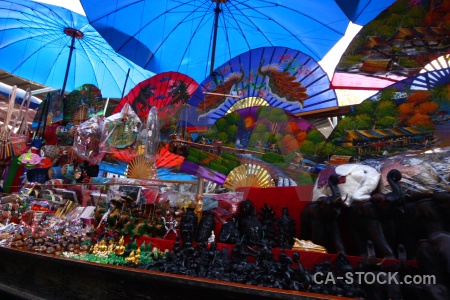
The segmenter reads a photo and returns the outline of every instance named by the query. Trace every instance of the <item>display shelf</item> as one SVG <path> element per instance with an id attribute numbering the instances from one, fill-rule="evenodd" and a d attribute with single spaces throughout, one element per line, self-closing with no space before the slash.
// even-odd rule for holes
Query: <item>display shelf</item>
<path id="1" fill-rule="evenodd" d="M 10 294 L 14 294 L 21 298 L 28 299 L 106 299 L 194 299 L 198 300 L 207 299 L 244 299 L 248 300 L 281 299 L 350 299 L 340 297 L 254 286 L 166 273 L 131 268 L 106 265 L 63 258 L 10 248 L 0 247 L 0 290 Z"/>

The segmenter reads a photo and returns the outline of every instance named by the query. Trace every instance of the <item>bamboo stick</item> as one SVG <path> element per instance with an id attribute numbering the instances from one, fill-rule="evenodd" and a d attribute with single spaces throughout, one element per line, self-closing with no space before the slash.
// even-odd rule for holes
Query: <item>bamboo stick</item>
<path id="1" fill-rule="evenodd" d="M 225 94 L 221 93 L 209 92 L 203 92 L 203 94 L 210 95 L 225 96 L 223 97 L 235 98 L 239 99 L 241 97 L 237 95 Z"/>

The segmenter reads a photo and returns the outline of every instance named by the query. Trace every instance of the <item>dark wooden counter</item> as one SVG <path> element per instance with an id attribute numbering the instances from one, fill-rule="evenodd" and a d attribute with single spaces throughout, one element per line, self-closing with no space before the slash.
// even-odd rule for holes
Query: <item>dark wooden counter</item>
<path id="1" fill-rule="evenodd" d="M 62 258 L 9 248 L 0 247 L 0 290 L 10 294 L 14 294 L 23 299 L 93 299 L 98 300 L 105 299 L 149 299 L 156 300 L 193 299 L 197 300 L 242 299 L 248 300 L 257 299 L 347 299 L 346 298 L 260 287 L 192 277 L 130 268 L 99 264 Z"/>

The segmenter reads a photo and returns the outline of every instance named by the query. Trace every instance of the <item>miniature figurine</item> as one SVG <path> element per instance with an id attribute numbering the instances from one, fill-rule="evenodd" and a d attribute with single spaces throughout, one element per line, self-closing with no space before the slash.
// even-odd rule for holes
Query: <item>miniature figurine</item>
<path id="1" fill-rule="evenodd" d="M 169 233 L 173 232 L 177 237 L 177 231 L 176 229 L 178 225 L 178 221 L 177 220 L 172 213 L 169 212 L 168 214 L 169 214 L 168 216 L 161 218 L 164 224 L 165 232 L 163 239 L 165 239 Z"/>
<path id="2" fill-rule="evenodd" d="M 264 239 L 269 241 L 271 244 L 275 244 L 275 238 L 274 221 L 274 217 L 276 213 L 271 206 L 269 206 L 265 203 L 258 214 L 258 215 L 261 219 L 262 229 L 261 227 L 262 234 Z"/>
<path id="3" fill-rule="evenodd" d="M 194 207 L 188 207 L 186 211 L 182 214 L 180 224 L 180 228 L 182 237 L 182 241 L 184 242 L 188 240 L 193 241 L 195 237 L 196 227 L 197 229 L 198 218 L 194 211 Z"/>
<path id="4" fill-rule="evenodd" d="M 196 242 L 200 243 L 205 242 L 207 242 L 211 235 L 211 233 L 214 229 L 216 224 L 215 222 L 214 215 L 211 213 L 206 213 L 202 218 L 199 223 L 196 234 Z"/>
<path id="5" fill-rule="evenodd" d="M 240 235 L 239 231 L 236 224 L 235 220 L 234 218 L 222 225 L 221 230 L 219 236 L 219 242 L 223 243 L 232 244 L 236 244 L 239 239 Z"/>
<path id="6" fill-rule="evenodd" d="M 295 230 L 295 221 L 289 214 L 287 207 L 283 207 L 282 211 L 282 215 L 277 219 L 278 239 L 278 244 L 280 248 L 287 249 L 291 249 L 294 244 Z"/>
<path id="7" fill-rule="evenodd" d="M 124 239 L 122 235 L 119 241 L 119 244 L 115 247 L 114 252 L 117 255 L 121 255 L 125 252 Z"/>
<path id="8" fill-rule="evenodd" d="M 256 215 L 256 211 L 253 203 L 249 200 L 243 200 L 239 205 L 239 211 L 238 226 L 240 234 L 245 240 L 249 244 L 259 243 L 261 238 L 261 224 L 258 219 Z"/>

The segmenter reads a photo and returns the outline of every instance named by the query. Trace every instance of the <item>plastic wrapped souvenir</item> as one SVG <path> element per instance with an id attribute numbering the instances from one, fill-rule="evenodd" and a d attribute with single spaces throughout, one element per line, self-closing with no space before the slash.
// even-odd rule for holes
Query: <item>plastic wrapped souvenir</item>
<path id="1" fill-rule="evenodd" d="M 93 164 L 98 164 L 101 160 L 105 153 L 100 152 L 100 145 L 102 134 L 103 126 L 103 122 L 101 118 L 95 116 L 84 122 L 78 126 L 75 132 L 74 146 L 73 148 L 76 154 L 81 158 Z"/>
<path id="2" fill-rule="evenodd" d="M 399 183 L 406 196 L 411 199 L 417 200 L 430 197 L 437 192 L 450 192 L 450 155 L 450 147 L 445 147 L 424 151 L 408 151 L 385 159 L 379 163 L 376 167 L 380 169 L 381 175 L 379 186 L 380 192 L 385 193 L 390 192 L 390 186 L 387 180 L 386 174 L 392 169 L 398 169 L 402 174 L 402 179 Z"/>
<path id="3" fill-rule="evenodd" d="M 140 132 L 142 127 L 142 123 L 140 119 L 133 110 L 128 103 L 123 107 L 120 113 L 115 114 L 105 119 L 105 131 L 103 136 L 102 145 L 108 149 L 115 148 L 119 149 L 123 149 L 132 145 L 135 143 L 138 133 Z"/>
<path id="4" fill-rule="evenodd" d="M 158 120 L 157 111 L 156 107 L 152 107 L 150 110 L 147 120 L 146 128 L 147 130 L 147 137 L 146 150 L 144 154 L 145 155 L 149 157 L 153 157 L 157 154 L 159 141 L 160 139 L 159 121 Z"/>
<path id="5" fill-rule="evenodd" d="M 233 217 L 236 217 L 238 211 L 239 205 L 244 199 L 244 192 L 228 192 L 230 193 L 214 194 L 203 194 L 203 200 L 205 204 L 209 204 L 203 210 L 211 210 L 216 216 L 216 221 L 224 222 L 225 219 Z M 216 203 L 214 206 L 214 201 Z"/>

